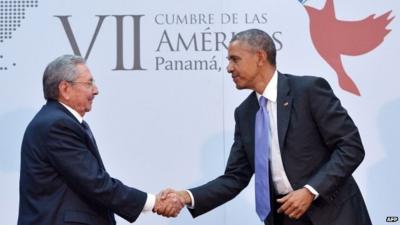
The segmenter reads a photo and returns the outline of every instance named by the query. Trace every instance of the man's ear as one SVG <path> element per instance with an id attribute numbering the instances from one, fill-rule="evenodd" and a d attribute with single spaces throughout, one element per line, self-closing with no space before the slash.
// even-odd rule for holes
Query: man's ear
<path id="1" fill-rule="evenodd" d="M 264 65 L 267 61 L 267 57 L 268 57 L 265 51 L 259 50 L 257 52 L 258 60 L 258 64 L 256 65 L 260 66 Z"/>
<path id="2" fill-rule="evenodd" d="M 69 97 L 69 92 L 70 86 L 67 81 L 64 80 L 60 82 L 58 86 L 59 93 L 59 97 L 66 100 L 69 100 L 70 96 Z"/>

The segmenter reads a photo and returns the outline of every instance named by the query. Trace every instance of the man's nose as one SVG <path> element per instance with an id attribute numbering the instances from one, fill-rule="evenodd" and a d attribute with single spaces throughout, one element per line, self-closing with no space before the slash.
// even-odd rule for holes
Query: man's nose
<path id="1" fill-rule="evenodd" d="M 93 95 L 98 95 L 99 93 L 99 92 L 98 88 L 96 84 L 93 84 L 93 88 L 92 91 Z"/>
<path id="2" fill-rule="evenodd" d="M 233 65 L 232 67 L 231 63 L 228 63 L 227 67 L 226 68 L 226 69 L 228 73 L 232 73 L 233 71 Z"/>

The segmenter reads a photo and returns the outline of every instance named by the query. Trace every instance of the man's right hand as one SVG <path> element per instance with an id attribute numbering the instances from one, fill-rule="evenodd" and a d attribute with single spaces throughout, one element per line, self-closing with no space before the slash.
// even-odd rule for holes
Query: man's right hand
<path id="1" fill-rule="evenodd" d="M 179 214 L 181 210 L 185 205 L 185 199 L 183 194 L 172 189 L 166 189 L 162 191 L 156 196 L 156 202 L 153 211 L 159 215 L 161 215 L 167 217 L 175 217 Z"/>

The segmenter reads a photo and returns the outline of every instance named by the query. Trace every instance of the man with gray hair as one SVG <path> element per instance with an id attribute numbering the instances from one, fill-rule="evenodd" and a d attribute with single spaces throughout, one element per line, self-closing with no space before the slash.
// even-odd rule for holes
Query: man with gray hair
<path id="1" fill-rule="evenodd" d="M 176 193 L 183 197 L 193 217 L 203 214 L 234 198 L 247 186 L 251 178 L 255 173 L 255 187 L 256 211 L 261 221 L 270 225 L 370 225 L 371 223 L 364 200 L 352 174 L 364 158 L 364 150 L 358 130 L 327 82 L 323 78 L 308 76 L 295 76 L 278 72 L 276 68 L 276 51 L 274 43 L 270 36 L 261 30 L 253 29 L 238 33 L 232 38 L 228 50 L 228 64 L 227 69 L 238 89 L 250 89 L 254 91 L 235 109 L 235 129 L 234 140 L 224 174 L 204 185 L 184 191 L 177 192 L 171 189 L 164 190 L 161 197 L 166 199 Z M 157 212 L 163 213 L 163 209 L 156 209 Z"/>
<path id="2" fill-rule="evenodd" d="M 115 225 L 114 213 L 131 222 L 135 221 L 142 211 L 152 211 L 155 206 L 164 210 L 164 217 L 176 216 L 184 205 L 178 196 L 173 196 L 171 200 L 163 201 L 158 197 L 125 185 L 120 181 L 110 176 L 105 169 L 92 133 L 88 125 L 83 119 L 85 113 L 91 110 L 94 97 L 99 93 L 91 73 L 82 57 L 70 55 L 64 55 L 56 59 L 49 64 L 44 72 L 43 81 L 44 98 L 48 101 L 35 116 L 26 128 L 21 149 L 20 197 L 18 225 L 46 225 L 79 224 Z"/>

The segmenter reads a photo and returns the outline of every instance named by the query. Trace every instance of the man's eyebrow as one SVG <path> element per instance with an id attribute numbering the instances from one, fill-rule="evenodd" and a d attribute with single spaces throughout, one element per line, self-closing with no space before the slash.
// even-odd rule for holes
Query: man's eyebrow
<path id="1" fill-rule="evenodd" d="M 234 55 L 229 55 L 226 57 L 229 61 L 229 59 L 238 59 L 241 57 Z"/>

